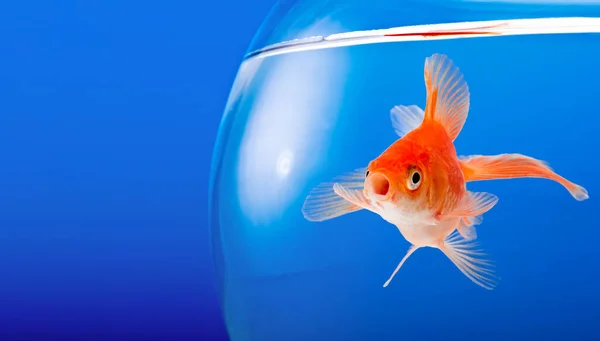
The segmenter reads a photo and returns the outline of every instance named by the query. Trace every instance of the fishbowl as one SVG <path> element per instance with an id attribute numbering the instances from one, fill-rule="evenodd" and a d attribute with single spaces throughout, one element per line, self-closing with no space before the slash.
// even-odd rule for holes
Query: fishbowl
<path id="1" fill-rule="evenodd" d="M 599 183 L 595 178 L 599 166 L 600 133 L 596 132 L 600 93 L 600 1 L 568 0 L 370 0 L 280 1 L 265 20 L 243 59 L 226 105 L 214 151 L 210 183 L 210 230 L 218 290 L 227 330 L 232 341 L 359 340 L 596 340 L 600 339 L 600 265 Z"/>

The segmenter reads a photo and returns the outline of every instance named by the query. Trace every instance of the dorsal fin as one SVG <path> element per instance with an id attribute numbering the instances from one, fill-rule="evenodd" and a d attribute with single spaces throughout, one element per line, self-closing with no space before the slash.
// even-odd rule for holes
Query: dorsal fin
<path id="1" fill-rule="evenodd" d="M 459 134 L 466 120 L 468 113 L 470 101 L 470 96 L 468 86 L 460 71 L 448 57 L 442 54 L 434 54 L 430 57 L 426 58 L 424 74 L 427 91 L 427 101 L 425 111 L 425 121 L 432 120 L 439 122 L 445 129 L 451 140 L 454 141 Z"/>

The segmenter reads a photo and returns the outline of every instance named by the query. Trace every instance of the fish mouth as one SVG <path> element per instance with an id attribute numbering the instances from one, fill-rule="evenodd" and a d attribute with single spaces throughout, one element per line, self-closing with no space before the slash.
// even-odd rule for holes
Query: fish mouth
<path id="1" fill-rule="evenodd" d="M 365 184 L 365 188 L 371 197 L 376 200 L 381 201 L 388 199 L 391 193 L 391 185 L 389 180 L 387 176 L 382 173 L 378 172 L 373 172 L 368 177 Z"/>

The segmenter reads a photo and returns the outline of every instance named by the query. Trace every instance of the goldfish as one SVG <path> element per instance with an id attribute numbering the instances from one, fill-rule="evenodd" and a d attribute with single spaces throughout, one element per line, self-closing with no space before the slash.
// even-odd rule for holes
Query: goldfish
<path id="1" fill-rule="evenodd" d="M 470 280 L 481 287 L 491 290 L 497 286 L 498 280 L 489 257 L 477 247 L 475 226 L 480 225 L 484 214 L 492 209 L 498 202 L 498 197 L 491 193 L 469 191 L 466 186 L 468 182 L 488 180 L 526 178 L 540 178 L 554 181 L 566 188 L 576 200 L 581 201 L 589 198 L 587 190 L 555 173 L 547 162 L 520 154 L 480 155 L 458 156 L 454 143 L 467 119 L 470 103 L 470 91 L 462 73 L 452 60 L 443 54 L 436 53 L 425 59 L 424 73 L 426 93 L 425 111 L 415 105 L 396 105 L 390 111 L 392 126 L 399 138 L 364 167 L 340 175 L 313 188 L 307 196 L 302 208 L 303 215 L 310 222 L 320 222 L 365 209 L 376 214 L 389 223 L 395 225 L 404 239 L 411 244 L 406 253 L 383 286 L 387 287 L 404 263 L 416 250 L 426 247 L 438 249 Z"/>

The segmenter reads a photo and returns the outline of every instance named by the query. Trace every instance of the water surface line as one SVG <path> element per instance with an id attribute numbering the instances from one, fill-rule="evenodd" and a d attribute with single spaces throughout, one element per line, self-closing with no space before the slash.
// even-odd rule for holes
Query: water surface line
<path id="1" fill-rule="evenodd" d="M 296 39 L 270 45 L 249 53 L 244 57 L 245 61 L 289 53 L 339 47 L 379 43 L 432 40 L 519 35 L 552 34 L 600 33 L 600 18 L 588 17 L 564 17 L 556 18 L 519 19 L 451 23 L 420 25 L 397 27 L 384 29 L 366 30 L 332 34 L 327 36 L 316 36 Z"/>

